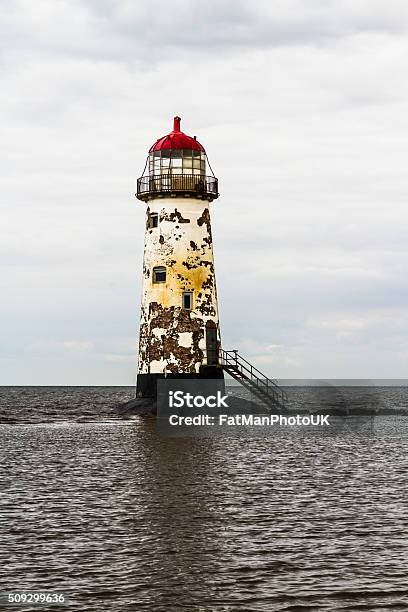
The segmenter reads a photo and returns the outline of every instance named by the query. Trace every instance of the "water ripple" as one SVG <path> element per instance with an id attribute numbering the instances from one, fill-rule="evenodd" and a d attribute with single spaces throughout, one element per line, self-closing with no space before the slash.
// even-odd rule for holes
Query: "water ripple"
<path id="1" fill-rule="evenodd" d="M 129 395 L 129 390 L 86 389 L 51 389 L 15 391 L 12 400 L 3 389 L 3 413 L 7 404 L 8 423 L 0 427 L 1 458 L 0 471 L 0 590 L 43 589 L 65 592 L 71 601 L 66 609 L 75 611 L 240 612 L 293 612 L 302 610 L 367 612 L 407 610 L 407 543 L 408 513 L 404 495 L 408 469 L 406 437 L 391 435 L 256 439 L 160 439 L 153 419 L 126 421 L 116 418 L 112 406 Z M 49 422 L 45 422 L 48 408 L 52 407 Z"/>

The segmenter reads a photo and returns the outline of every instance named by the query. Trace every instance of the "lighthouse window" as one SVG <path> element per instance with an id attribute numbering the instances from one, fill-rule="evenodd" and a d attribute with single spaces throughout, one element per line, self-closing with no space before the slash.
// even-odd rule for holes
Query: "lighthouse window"
<path id="1" fill-rule="evenodd" d="M 166 268 L 161 266 L 153 268 L 153 283 L 161 283 L 166 282 Z"/>
<path id="2" fill-rule="evenodd" d="M 150 215 L 149 222 L 150 220 L 149 226 L 150 224 L 150 228 L 157 228 L 158 226 L 158 213 L 151 213 Z"/>
<path id="3" fill-rule="evenodd" d="M 182 303 L 182 307 L 187 310 L 191 310 L 192 308 L 193 296 L 192 292 L 183 292 Z"/>
<path id="4" fill-rule="evenodd" d="M 149 172 L 151 176 L 179 174 L 185 174 L 204 175 L 206 168 L 206 158 L 205 153 L 198 150 L 182 149 L 165 149 L 152 152 L 149 156 Z"/>

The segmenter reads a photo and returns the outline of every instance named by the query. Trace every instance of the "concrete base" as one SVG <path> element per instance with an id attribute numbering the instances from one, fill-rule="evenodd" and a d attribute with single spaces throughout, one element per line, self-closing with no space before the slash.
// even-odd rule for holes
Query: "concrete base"
<path id="1" fill-rule="evenodd" d="M 200 378 L 205 379 L 224 379 L 224 374 L 222 368 L 219 366 L 202 366 L 198 374 L 183 373 L 171 374 L 138 374 L 137 379 L 136 394 L 137 398 L 153 399 L 155 401 L 157 397 L 157 381 L 164 378 L 171 379 L 196 379 Z"/>

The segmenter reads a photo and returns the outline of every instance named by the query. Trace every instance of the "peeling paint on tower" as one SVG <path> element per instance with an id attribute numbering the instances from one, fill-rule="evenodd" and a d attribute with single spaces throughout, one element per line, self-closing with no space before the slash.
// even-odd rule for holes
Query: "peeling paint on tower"
<path id="1" fill-rule="evenodd" d="M 138 180 L 138 199 L 147 202 L 140 335 L 139 342 L 138 395 L 150 394 L 152 377 L 165 375 L 200 376 L 208 368 L 212 369 L 211 376 L 223 377 L 219 362 L 220 336 L 209 203 L 218 197 L 218 182 L 214 176 L 206 176 L 207 163 L 205 150 L 196 139 L 185 135 L 180 130 L 179 118 L 175 118 L 175 125 L 172 133 L 156 142 L 150 150 L 147 163 L 147 173 Z"/>

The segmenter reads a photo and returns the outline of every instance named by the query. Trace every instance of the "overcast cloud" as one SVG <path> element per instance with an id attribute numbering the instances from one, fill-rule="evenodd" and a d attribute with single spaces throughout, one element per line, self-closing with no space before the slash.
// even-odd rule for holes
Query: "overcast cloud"
<path id="1" fill-rule="evenodd" d="M 324 0 L 186 1 L 68 0 L 4 1 L 0 5 L 1 204 L 2 214 L 0 250 L 2 269 L 0 384 L 133 384 L 135 376 L 145 206 L 134 198 L 134 180 L 143 170 L 147 149 L 155 139 L 171 130 L 173 115 L 181 114 L 183 130 L 198 137 L 206 148 L 220 184 L 221 197 L 212 208 L 223 347 L 239 349 L 269 375 L 279 378 L 403 378 L 408 369 L 407 200 L 408 4 L 403 0 Z"/>

